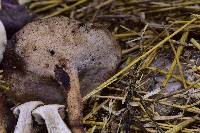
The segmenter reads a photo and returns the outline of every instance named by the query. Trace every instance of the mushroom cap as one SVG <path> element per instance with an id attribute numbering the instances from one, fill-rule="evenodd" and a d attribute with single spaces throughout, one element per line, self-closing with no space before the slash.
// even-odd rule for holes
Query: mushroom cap
<path id="1" fill-rule="evenodd" d="M 44 102 L 38 101 L 33 101 L 29 102 L 22 104 L 18 106 L 13 109 L 13 114 L 17 117 L 18 115 L 17 125 L 15 127 L 14 133 L 23 133 L 21 132 L 27 133 L 31 133 L 36 131 L 33 127 L 33 122 L 31 112 L 32 114 L 33 109 L 34 109 L 44 104 L 42 103 Z"/>
<path id="2" fill-rule="evenodd" d="M 92 24 L 88 24 L 81 26 L 78 21 L 68 19 L 67 17 L 54 17 L 48 19 L 36 21 L 32 22 L 27 25 L 19 32 L 17 34 L 16 52 L 25 60 L 27 69 L 29 71 L 31 71 L 43 76 L 52 76 L 54 72 L 55 65 L 59 64 L 59 60 L 63 59 L 66 60 L 70 67 L 76 68 L 80 71 L 84 69 L 96 66 L 103 67 L 109 67 L 114 70 L 116 66 L 119 62 L 121 52 L 115 41 L 113 40 L 111 36 L 107 31 L 97 28 L 92 28 Z"/>
<path id="3" fill-rule="evenodd" d="M 35 119 L 35 121 L 36 121 L 40 124 L 44 124 L 44 119 L 43 116 L 44 118 L 46 114 L 48 118 L 49 115 L 53 115 L 54 113 L 58 113 L 63 120 L 65 117 L 65 112 L 64 114 L 65 110 L 65 106 L 63 105 L 53 104 L 51 105 L 47 105 L 41 106 L 37 108 L 34 110 L 33 110 L 32 114 Z"/>
<path id="4" fill-rule="evenodd" d="M 94 84 L 90 87 L 89 85 L 94 83 L 96 87 L 96 85 L 105 80 L 113 73 L 121 59 L 121 50 L 116 41 L 112 37 L 108 30 L 95 27 L 91 24 L 88 23 L 84 25 L 77 21 L 70 19 L 66 17 L 55 17 L 51 18 L 35 21 L 26 25 L 25 27 L 16 34 L 16 53 L 23 58 L 26 65 L 26 71 L 32 72 L 38 75 L 47 77 L 51 77 L 55 78 L 54 71 L 56 65 L 64 65 L 59 63 L 64 60 L 66 69 L 74 68 L 78 71 L 82 88 L 87 89 L 85 88 L 94 89 Z"/>
<path id="5" fill-rule="evenodd" d="M 20 113 L 30 113 L 31 111 L 39 106 L 43 105 L 43 102 L 39 101 L 29 101 L 31 102 L 27 102 L 18 106 L 13 108 L 13 113 L 15 116 L 19 116 Z"/>
<path id="6" fill-rule="evenodd" d="M 48 131 L 50 133 L 71 133 L 70 129 L 67 126 L 62 119 L 64 119 L 65 115 L 64 105 L 61 105 L 55 104 L 53 105 L 47 105 L 41 106 L 33 110 L 32 114 L 36 121 L 40 124 L 41 124 L 45 123 Z"/>

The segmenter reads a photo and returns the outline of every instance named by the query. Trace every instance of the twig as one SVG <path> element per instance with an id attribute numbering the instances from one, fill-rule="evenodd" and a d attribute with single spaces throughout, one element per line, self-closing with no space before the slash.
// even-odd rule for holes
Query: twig
<path id="1" fill-rule="evenodd" d="M 200 50 L 200 44 L 193 38 L 192 37 L 191 41 L 194 46 Z"/>
<path id="2" fill-rule="evenodd" d="M 67 6 L 59 10 L 54 12 L 51 14 L 44 17 L 45 18 L 47 18 L 55 16 L 67 11 L 68 11 L 76 7 L 77 6 L 78 6 L 88 1 L 89 0 L 81 0 L 79 1 L 74 4 L 70 6 Z"/>

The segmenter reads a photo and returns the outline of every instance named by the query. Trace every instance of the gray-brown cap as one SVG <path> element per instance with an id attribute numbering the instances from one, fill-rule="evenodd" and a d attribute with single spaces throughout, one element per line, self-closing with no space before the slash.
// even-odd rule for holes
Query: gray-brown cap
<path id="1" fill-rule="evenodd" d="M 93 81 L 98 84 L 108 78 L 113 72 L 116 68 L 121 58 L 121 51 L 117 43 L 112 37 L 108 30 L 95 27 L 91 24 L 84 24 L 84 25 L 77 21 L 68 19 L 67 17 L 54 17 L 48 19 L 36 21 L 30 23 L 17 33 L 16 37 L 17 41 L 16 46 L 16 53 L 24 59 L 26 66 L 26 70 L 30 71 L 42 76 L 55 77 L 54 73 L 55 65 L 60 64 L 60 60 L 65 60 L 65 64 L 68 68 L 72 68 L 72 67 L 78 71 L 82 88 L 92 88 L 87 86 Z M 90 82 L 88 85 L 88 80 Z"/>

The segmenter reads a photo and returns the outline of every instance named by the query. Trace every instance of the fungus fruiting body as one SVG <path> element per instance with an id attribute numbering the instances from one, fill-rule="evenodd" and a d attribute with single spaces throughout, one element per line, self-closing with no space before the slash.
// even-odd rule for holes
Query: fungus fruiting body
<path id="1" fill-rule="evenodd" d="M 12 86 L 8 95 L 16 101 L 21 102 L 26 102 L 30 100 L 41 100 L 44 102 L 52 103 L 63 102 L 65 97 L 66 104 L 65 104 L 68 110 L 69 122 L 73 133 L 74 132 L 83 132 L 81 120 L 82 118 L 81 112 L 82 108 L 81 99 L 81 94 L 84 95 L 104 81 L 114 72 L 119 62 L 120 62 L 121 54 L 120 48 L 107 30 L 96 27 L 91 24 L 82 25 L 77 21 L 68 19 L 67 17 L 54 17 L 52 18 L 35 21 L 28 24 L 16 34 L 8 47 L 12 49 L 16 55 L 18 55 L 24 67 L 23 72 L 12 70 L 12 72 L 6 71 L 10 74 L 6 75 L 7 82 Z M 61 83 L 60 87 L 58 83 Z"/>
<path id="2" fill-rule="evenodd" d="M 0 62 L 1 62 L 3 58 L 3 54 L 4 54 L 7 42 L 7 37 L 6 33 L 5 28 L 2 22 L 0 20 Z"/>

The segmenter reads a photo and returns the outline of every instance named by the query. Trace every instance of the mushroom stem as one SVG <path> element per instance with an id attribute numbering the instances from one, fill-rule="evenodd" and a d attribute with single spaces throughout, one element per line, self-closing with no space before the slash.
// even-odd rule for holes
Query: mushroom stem
<path id="1" fill-rule="evenodd" d="M 33 122 L 31 113 L 33 109 L 37 108 L 39 106 L 43 105 L 43 103 L 39 101 L 30 101 L 32 102 L 28 102 L 20 105 L 15 108 L 14 108 L 13 112 L 16 116 L 20 116 L 18 118 L 17 124 L 15 128 L 14 133 L 31 133 L 33 129 Z"/>
<path id="2" fill-rule="evenodd" d="M 64 88 L 65 88 L 64 91 L 65 97 L 68 116 L 70 126 L 73 133 L 85 133 L 82 121 L 83 118 L 82 113 L 82 102 L 80 89 L 80 85 L 78 75 L 78 71 L 74 67 L 70 66 L 66 60 L 62 59 L 60 62 L 61 66 L 66 66 L 63 68 L 64 67 L 59 67 L 59 65 L 56 65 L 54 72 L 55 72 L 55 77 L 59 83 L 61 83 Z"/>
<path id="3" fill-rule="evenodd" d="M 36 109 L 32 112 L 32 114 L 35 118 L 36 121 L 41 124 L 42 122 L 42 120 L 44 120 L 48 131 L 48 133 L 71 133 L 70 129 L 68 128 L 62 119 L 60 114 L 58 113 L 63 113 L 64 115 L 63 111 L 64 113 L 64 105 L 58 105 L 54 104 L 56 105 L 48 105 L 42 106 Z"/>
<path id="4" fill-rule="evenodd" d="M 85 132 L 83 127 L 82 118 L 83 118 L 82 113 L 82 102 L 81 98 L 80 85 L 78 76 L 78 72 L 74 69 L 70 69 L 72 70 L 68 72 L 70 79 L 70 87 L 66 90 L 65 91 L 66 104 L 69 116 L 69 121 L 71 128 L 72 132 L 77 133 L 81 133 Z"/>

